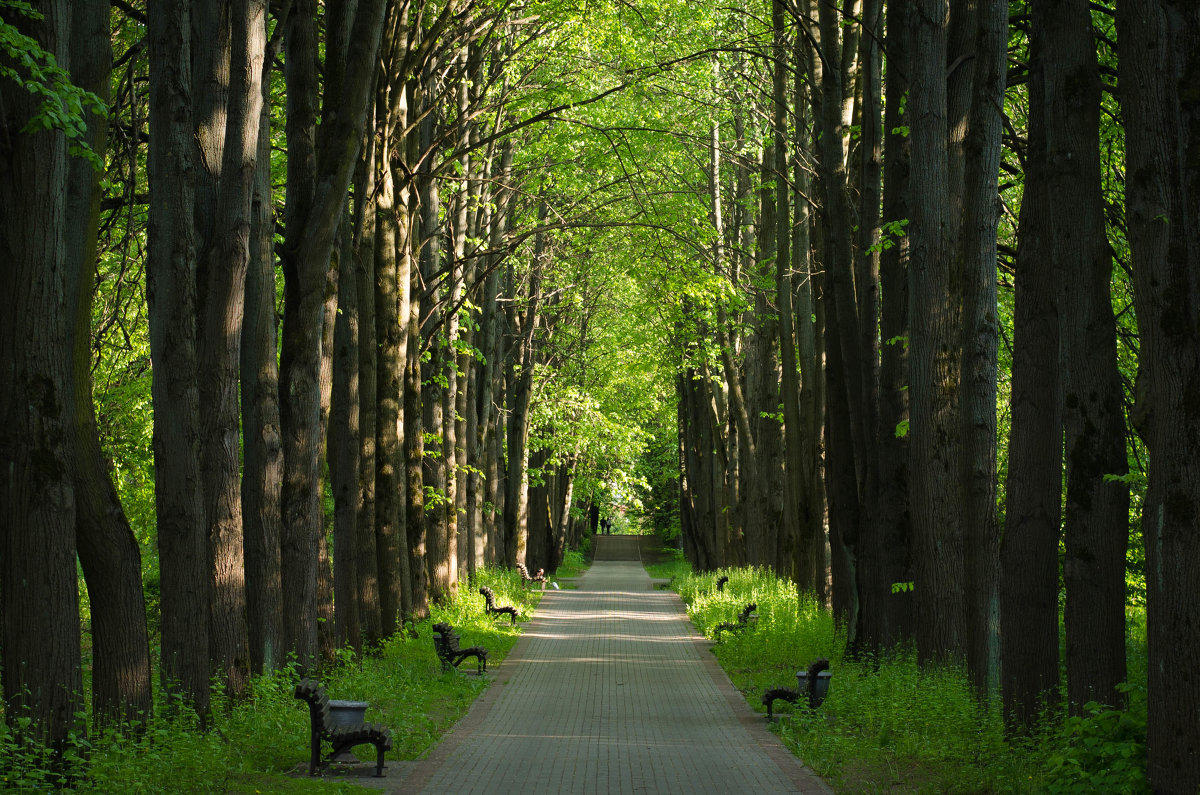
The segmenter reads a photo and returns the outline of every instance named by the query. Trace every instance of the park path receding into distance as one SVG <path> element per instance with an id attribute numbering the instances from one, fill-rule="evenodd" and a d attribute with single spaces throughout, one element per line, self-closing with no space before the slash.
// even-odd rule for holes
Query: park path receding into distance
<path id="1" fill-rule="evenodd" d="M 639 561 L 637 537 L 597 536 L 595 565 L 578 581 L 578 590 L 548 591 L 512 653 L 493 673 L 496 680 L 452 733 L 400 782 L 400 792 L 459 793 L 814 793 L 831 791 L 780 744 L 729 682 L 686 617 L 682 603 L 673 592 L 655 589 Z"/>

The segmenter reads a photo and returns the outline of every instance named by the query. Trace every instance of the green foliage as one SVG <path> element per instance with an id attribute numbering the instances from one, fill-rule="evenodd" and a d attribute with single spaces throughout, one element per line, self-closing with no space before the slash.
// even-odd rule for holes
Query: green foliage
<path id="1" fill-rule="evenodd" d="M 1090 701 L 1085 707 L 1085 715 L 1066 718 L 1058 733 L 1056 747 L 1046 761 L 1047 791 L 1053 793 L 1084 793 L 1107 792 L 1136 793 L 1149 791 L 1146 780 L 1146 733 L 1145 692 L 1135 693 L 1136 688 L 1124 685 L 1123 689 L 1132 704 L 1130 710 L 1115 710 Z"/>
<path id="2" fill-rule="evenodd" d="M 577 550 L 569 550 L 564 555 L 563 561 L 550 579 L 554 580 L 562 578 L 571 578 L 578 577 L 589 568 L 589 564 L 582 552 Z"/>
<path id="3" fill-rule="evenodd" d="M 14 82 L 35 98 L 38 103 L 37 110 L 20 132 L 30 134 L 45 130 L 58 130 L 64 133 L 70 143 L 70 154 L 86 157 L 98 169 L 104 168 L 101 159 L 86 142 L 88 116 L 104 116 L 108 109 L 99 96 L 73 85 L 68 72 L 59 65 L 54 54 L 45 50 L 37 41 L 0 17 L 0 51 L 6 56 L 0 59 L 0 78 Z M 37 21 L 44 17 L 31 4 L 17 0 L 0 0 L 0 11 Z"/>
<path id="4" fill-rule="evenodd" d="M 774 727 L 785 744 L 840 792 L 1145 792 L 1145 698 L 1143 686 L 1126 688 L 1132 707 L 1124 712 L 1090 706 L 1087 716 L 1069 719 L 1032 741 L 1009 743 L 998 711 L 976 702 L 962 667 L 920 667 L 911 648 L 881 655 L 845 653 L 845 639 L 829 612 L 788 583 L 761 569 L 736 568 L 696 574 L 682 560 L 647 567 L 653 577 L 670 577 L 696 627 L 710 638 L 716 625 L 731 620 L 746 602 L 757 602 L 759 619 L 755 628 L 738 634 L 724 633 L 712 652 L 754 709 L 764 711 L 759 699 L 766 688 L 795 686 L 795 673 L 820 656 L 830 660 L 833 674 L 828 698 L 818 710 L 776 704 L 783 716 Z M 1144 625 L 1131 616 L 1131 680 L 1144 679 Z M 722 591 L 715 590 L 720 575 L 730 577 Z"/>
<path id="5" fill-rule="evenodd" d="M 95 793 L 255 792 L 362 792 L 356 785 L 292 775 L 308 761 L 309 723 L 307 707 L 292 696 L 297 674 L 291 669 L 253 679 L 247 700 L 233 703 L 217 693 L 207 730 L 201 730 L 197 716 L 179 704 L 167 705 L 159 693 L 155 719 L 124 732 L 104 731 L 89 739 L 75 735 L 65 751 L 69 780 L 52 772 L 53 751 L 17 737 L 24 723 L 19 718 L 10 729 L 0 722 L 0 789 L 7 791 L 45 791 L 49 789 Z M 490 680 L 453 671 L 443 672 L 432 646 L 431 624 L 447 619 L 468 641 L 489 648 L 489 663 L 503 661 L 521 630 L 487 616 L 477 585 L 489 585 L 502 603 L 515 605 L 524 617 L 534 611 L 541 593 L 524 589 L 516 572 L 489 569 L 481 571 L 473 588 L 464 583 L 450 605 L 431 607 L 431 617 L 384 641 L 378 652 L 360 657 L 345 648 L 320 676 L 333 698 L 369 701 L 368 719 L 391 727 L 395 742 L 389 760 L 412 760 L 423 754 L 461 718 Z"/>
<path id="6" fill-rule="evenodd" d="M 65 744 L 59 752 L 37 741 L 33 735 L 35 728 L 30 716 L 20 715 L 0 723 L 0 791 L 44 791 L 65 789 L 82 770 L 91 744 L 81 731 L 71 731 Z M 85 715 L 81 713 L 76 715 L 82 727 Z"/>

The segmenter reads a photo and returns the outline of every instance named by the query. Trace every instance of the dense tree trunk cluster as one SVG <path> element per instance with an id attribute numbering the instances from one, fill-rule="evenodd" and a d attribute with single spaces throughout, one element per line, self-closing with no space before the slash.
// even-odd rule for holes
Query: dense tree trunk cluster
<path id="1" fill-rule="evenodd" d="M 239 699 L 254 673 L 325 666 L 338 648 L 369 649 L 442 603 L 485 566 L 553 570 L 609 508 L 644 492 L 655 524 L 676 522 L 683 553 L 697 570 L 746 565 L 770 568 L 829 606 L 853 653 L 882 654 L 911 640 L 923 665 L 964 665 L 978 698 L 1001 704 L 1010 732 L 1024 735 L 1046 716 L 1124 704 L 1130 509 L 1140 505 L 1149 645 L 1149 783 L 1156 791 L 1190 792 L 1200 784 L 1196 513 L 1200 511 L 1200 241 L 1198 201 L 1200 13 L 1186 3 L 968 0 L 768 0 L 752 15 L 724 8 L 712 44 L 680 58 L 625 51 L 591 75 L 538 49 L 560 30 L 521 4 L 228 0 L 74 4 L 48 0 L 3 28 L 44 69 L 0 72 L 0 391 L 0 646 L 5 718 L 29 714 L 30 733 L 61 748 L 79 725 L 83 659 L 77 563 L 88 589 L 95 723 L 112 723 L 151 711 L 151 642 L 160 642 L 163 689 L 205 716 L 213 678 Z M 107 256 L 143 267 L 153 480 L 153 530 L 141 535 L 122 509 L 93 395 L 96 304 Z M 645 439 L 607 427 L 597 392 L 628 390 L 639 344 L 668 360 L 671 411 Z M 596 104 L 626 89 L 702 109 L 671 123 Z M 128 176 L 118 201 L 80 145 Z M 631 459 L 655 444 L 665 475 L 651 485 Z M 657 317 L 626 320 L 616 343 L 596 318 L 642 310 Z M 65 79 L 116 107 L 93 115 Z M 609 250 L 615 240 L 637 252 L 631 265 Z M 49 112 L 40 95 L 85 113 Z"/>
<path id="2" fill-rule="evenodd" d="M 1060 701 L 1060 618 L 1064 629 L 1066 709 L 1080 715 L 1089 701 L 1120 707 L 1125 680 L 1125 561 L 1130 537 L 1126 410 L 1113 305 L 1112 189 L 1102 165 L 1102 88 L 1093 3 L 1033 3 L 1010 21 L 1008 3 L 935 0 L 771 3 L 772 35 L 748 101 L 743 52 L 717 55 L 712 89 L 728 106 L 734 131 L 713 123 L 709 159 L 710 271 L 738 296 L 711 309 L 683 302 L 679 396 L 680 521 L 687 558 L 701 570 L 743 563 L 768 566 L 827 599 L 854 649 L 879 651 L 910 637 L 924 662 L 964 662 L 979 696 L 1001 695 L 1011 730 L 1025 732 Z M 1182 233 L 1195 208 L 1169 204 L 1166 153 L 1184 151 L 1189 104 L 1155 93 L 1148 68 L 1135 76 L 1140 110 L 1162 121 L 1143 145 L 1142 179 L 1126 188 L 1131 214 L 1139 199 Z M 996 283 L 1008 280 L 1007 262 L 1015 264 L 1011 357 L 1011 434 L 1006 465 L 997 459 L 1002 309 Z M 1159 53 L 1194 30 L 1195 20 L 1166 2 L 1136 17 L 1142 52 Z M 1138 316 L 1158 329 L 1167 282 L 1176 302 L 1195 295 L 1185 276 L 1138 277 Z M 1177 373 L 1176 387 L 1154 386 L 1145 363 L 1139 373 L 1139 403 L 1148 419 L 1139 429 L 1156 461 L 1149 409 L 1191 377 Z M 1168 512 L 1148 499 L 1147 560 L 1170 538 Z M 999 229 L 1011 186 L 1001 192 L 1001 173 L 1022 175 L 1019 224 Z M 1133 252 L 1133 272 L 1144 275 L 1161 257 L 1184 261 L 1163 239 Z M 1183 632 L 1182 593 L 1162 591 L 1158 619 Z M 1175 713 L 1163 680 L 1159 708 Z M 1186 581 L 1182 567 L 1159 583 Z M 1185 73 L 1189 55 L 1167 59 Z M 1188 442 L 1183 431 L 1159 446 Z"/>
<path id="3" fill-rule="evenodd" d="M 250 673 L 277 669 L 292 657 L 303 670 L 315 669 L 337 646 L 368 647 L 455 593 L 459 579 L 482 566 L 525 562 L 532 569 L 554 569 L 589 519 L 571 513 L 576 462 L 530 445 L 531 400 L 553 325 L 579 319 L 543 309 L 540 282 L 554 266 L 554 233 L 545 230 L 526 246 L 509 234 L 518 215 L 546 221 L 545 210 L 519 198 L 503 104 L 483 89 L 505 72 L 512 48 L 537 36 L 500 12 L 388 3 L 282 3 L 197 1 L 150 5 L 145 17 L 149 60 L 149 253 L 146 270 L 154 380 L 154 446 L 163 682 L 203 716 L 213 675 L 235 696 L 244 692 Z M 5 406 L 15 418 L 6 435 L 5 603 L 41 606 L 39 613 L 4 611 L 5 697 L 9 710 L 29 709 L 50 740 L 60 744 L 77 722 L 80 662 L 74 558 L 79 555 L 92 597 L 97 718 L 132 717 L 150 710 L 150 664 L 140 554 L 101 458 L 90 390 L 91 292 L 95 272 L 99 173 L 84 158 L 69 158 L 63 132 L 17 134 L 39 109 L 31 95 L 5 82 L 5 207 L 26 210 L 5 213 L 6 293 L 20 299 L 16 312 L 5 312 Z M 29 34 L 83 86 L 107 97 L 112 67 L 108 5 L 83 4 L 73 20 L 69 6 L 49 8 Z M 280 84 L 287 88 L 287 183 L 281 196 L 271 178 L 271 102 Z M 87 143 L 104 155 L 106 125 L 91 124 Z M 30 627 L 60 627 L 47 643 Z M 282 304 L 277 306 L 276 269 L 283 275 Z"/>

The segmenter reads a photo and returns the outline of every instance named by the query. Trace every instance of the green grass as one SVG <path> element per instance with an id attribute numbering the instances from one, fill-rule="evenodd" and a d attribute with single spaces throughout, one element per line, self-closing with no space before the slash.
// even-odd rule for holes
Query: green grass
<path id="1" fill-rule="evenodd" d="M 827 610 L 766 570 L 741 568 L 694 575 L 686 563 L 678 559 L 646 568 L 656 577 L 671 577 L 697 629 L 711 638 L 718 623 L 733 621 L 746 602 L 756 602 L 759 619 L 755 627 L 737 634 L 725 633 L 712 651 L 752 707 L 765 713 L 760 697 L 769 687 L 796 687 L 795 673 L 819 657 L 829 658 L 833 674 L 828 700 L 816 710 L 776 702 L 776 713 L 784 716 L 772 726 L 786 745 L 840 793 L 922 793 L 1145 792 L 1145 688 L 1131 687 L 1129 711 L 1094 709 L 1090 715 L 1051 725 L 1038 737 L 1016 744 L 1006 740 L 998 711 L 981 706 L 972 696 L 964 670 L 957 668 L 922 669 L 909 649 L 885 657 L 849 659 L 844 654 L 845 643 Z M 1144 620 L 1135 615 L 1130 620 L 1130 671 L 1132 680 L 1144 681 L 1145 659 Z M 721 574 L 731 578 L 720 593 L 715 586 Z"/>
<path id="2" fill-rule="evenodd" d="M 587 570 L 590 564 L 585 558 L 583 553 L 579 551 L 567 551 L 564 555 L 564 561 L 549 579 L 555 580 L 563 578 L 574 578 L 579 576 Z"/>
<path id="3" fill-rule="evenodd" d="M 671 578 L 697 628 L 711 638 L 715 625 L 732 620 L 747 601 L 758 603 L 756 626 L 736 635 L 725 633 L 713 653 L 751 705 L 762 712 L 761 694 L 770 687 L 795 687 L 795 672 L 820 656 L 831 659 L 833 676 L 828 700 L 817 711 L 776 702 L 783 719 L 772 726 L 784 743 L 840 793 L 1076 793 L 1145 791 L 1145 619 L 1141 610 L 1130 613 L 1130 710 L 1093 710 L 1085 717 L 1067 719 L 1019 746 L 1006 741 L 998 714 L 975 704 L 961 669 L 922 670 L 909 650 L 879 659 L 846 659 L 843 640 L 827 611 L 766 571 L 742 568 L 695 575 L 677 553 L 666 551 L 648 569 L 652 577 Z M 52 775 L 46 750 L 19 743 L 0 721 L 0 791 L 71 791 L 91 793 L 314 793 L 370 791 L 345 783 L 295 774 L 307 763 L 309 727 L 306 705 L 291 696 L 297 676 L 287 671 L 254 680 L 249 699 L 231 705 L 218 697 L 208 732 L 199 730 L 194 716 L 156 717 L 136 739 L 112 734 L 81 739 L 70 749 L 74 779 L 66 786 Z M 525 618 L 532 614 L 541 592 L 524 590 L 515 572 L 485 570 L 472 588 L 463 583 L 456 600 L 413 628 L 418 637 L 400 634 L 384 643 L 378 654 L 357 658 L 347 652 L 321 678 L 333 698 L 370 701 L 367 719 L 391 727 L 395 743 L 388 760 L 418 760 L 461 718 L 488 682 L 460 672 L 442 672 L 432 647 L 430 623 L 451 621 L 467 644 L 487 646 L 493 664 L 505 658 L 520 633 L 506 621 L 486 617 L 478 585 L 490 585 L 500 604 L 514 604 Z M 583 556 L 572 552 L 554 576 L 574 576 L 587 566 Z M 721 574 L 731 578 L 721 593 L 714 588 Z M 160 702 L 156 715 L 168 715 Z"/>
<path id="4" fill-rule="evenodd" d="M 207 732 L 199 729 L 195 714 L 154 718 L 137 738 L 112 734 L 78 741 L 71 754 L 79 757 L 72 766 L 75 777 L 67 786 L 49 772 L 49 758 L 43 749 L 20 745 L 0 721 L 0 791 L 71 791 L 85 793 L 248 793 L 371 792 L 353 785 L 294 774 L 308 763 L 309 723 L 307 704 L 292 697 L 297 676 L 290 670 L 254 679 L 249 698 L 234 705 L 217 696 Z M 355 657 L 349 650 L 341 653 L 339 662 L 321 674 L 331 698 L 370 702 L 366 719 L 392 728 L 394 743 L 388 760 L 419 759 L 463 716 L 490 680 L 458 671 L 443 672 L 433 649 L 431 624 L 448 620 L 461 635 L 463 644 L 487 647 L 491 665 L 503 660 L 519 636 L 520 627 L 486 616 L 478 585 L 488 585 L 494 590 L 498 603 L 517 606 L 523 619 L 532 615 L 541 594 L 523 589 L 517 573 L 490 569 L 482 572 L 473 588 L 463 581 L 456 599 L 445 607 L 433 606 L 431 618 L 410 627 L 418 637 L 400 633 L 384 642 L 378 654 Z M 163 717 L 168 713 L 159 702 L 156 714 Z"/>

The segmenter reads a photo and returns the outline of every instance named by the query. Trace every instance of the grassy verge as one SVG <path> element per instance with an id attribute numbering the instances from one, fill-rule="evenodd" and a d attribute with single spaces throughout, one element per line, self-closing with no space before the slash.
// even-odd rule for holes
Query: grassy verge
<path id="1" fill-rule="evenodd" d="M 785 744 L 840 793 L 914 793 L 1145 792 L 1145 687 L 1129 687 L 1129 711 L 1094 709 L 1085 716 L 1051 724 L 1040 736 L 1016 743 L 1006 740 L 998 710 L 980 706 L 971 695 L 963 669 L 921 669 L 912 650 L 902 650 L 883 658 L 847 658 L 844 641 L 827 611 L 767 571 L 740 568 L 695 575 L 678 557 L 646 568 L 653 577 L 672 577 L 672 587 L 680 594 L 697 629 L 711 638 L 718 623 L 733 621 L 746 602 L 757 602 L 757 626 L 738 634 L 725 633 L 712 651 L 753 708 L 765 713 L 760 697 L 768 687 L 796 687 L 795 673 L 817 657 L 829 658 L 833 674 L 828 700 L 817 710 L 776 702 L 776 711 L 784 715 L 773 727 Z M 1144 618 L 1133 614 L 1130 623 L 1130 678 L 1145 681 Z M 720 575 L 730 577 L 722 592 L 715 589 Z"/>
<path id="2" fill-rule="evenodd" d="M 68 784 L 50 774 L 48 753 L 18 741 L 0 721 L 0 791 L 72 791 L 93 793 L 267 793 L 353 792 L 368 791 L 354 785 L 294 775 L 307 761 L 309 738 L 308 706 L 292 697 L 297 675 L 289 670 L 254 679 L 249 698 L 234 705 L 217 696 L 208 731 L 201 731 L 194 715 L 155 718 L 136 739 L 112 734 L 79 739 L 71 750 L 74 778 Z M 492 665 L 504 659 L 519 636 L 520 627 L 486 616 L 478 585 L 492 587 L 498 603 L 516 605 L 524 619 L 533 613 L 541 593 L 524 590 L 516 573 L 487 569 L 472 588 L 462 582 L 457 599 L 445 607 L 433 606 L 430 618 L 385 641 L 377 654 L 357 657 L 347 650 L 319 676 L 332 698 L 370 702 L 366 720 L 381 723 L 393 730 L 394 744 L 388 760 L 418 760 L 465 714 L 476 697 L 487 687 L 488 679 L 456 671 L 443 672 L 433 649 L 431 624 L 448 620 L 462 636 L 463 644 L 486 646 Z M 169 713 L 159 702 L 156 715 Z"/>

